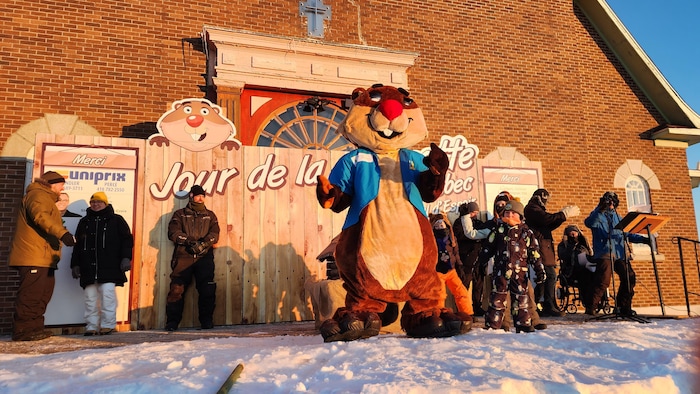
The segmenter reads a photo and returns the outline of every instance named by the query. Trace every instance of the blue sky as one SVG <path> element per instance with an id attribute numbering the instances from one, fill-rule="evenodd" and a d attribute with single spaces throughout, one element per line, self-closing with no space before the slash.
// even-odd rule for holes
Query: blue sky
<path id="1" fill-rule="evenodd" d="M 696 0 L 607 0 L 607 2 L 652 61 L 682 98 L 696 113 L 700 113 L 700 1 Z M 687 148 L 688 167 L 695 169 L 700 159 L 700 143 Z M 700 230 L 700 187 L 693 190 L 696 221 Z"/>

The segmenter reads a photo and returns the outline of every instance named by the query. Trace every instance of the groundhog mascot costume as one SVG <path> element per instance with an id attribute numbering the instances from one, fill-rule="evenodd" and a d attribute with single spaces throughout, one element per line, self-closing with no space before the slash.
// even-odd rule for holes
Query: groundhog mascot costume
<path id="1" fill-rule="evenodd" d="M 333 318 L 322 323 L 320 330 L 325 342 L 349 341 L 378 335 L 381 327 L 396 320 L 398 313 L 397 303 L 405 301 L 400 324 L 409 337 L 445 337 L 467 332 L 472 326 L 468 315 L 442 308 L 444 287 L 436 272 L 437 247 L 423 203 L 435 201 L 442 193 L 449 161 L 445 152 L 433 143 L 427 157 L 408 148 L 427 138 L 427 129 L 421 109 L 403 88 L 375 85 L 368 89 L 358 88 L 352 94 L 353 105 L 337 131 L 359 148 L 344 155 L 336 164 L 328 177 L 318 176 L 317 197 L 320 205 L 336 212 L 349 209 L 335 252 L 336 262 L 347 293 L 345 307 L 337 309 Z"/>

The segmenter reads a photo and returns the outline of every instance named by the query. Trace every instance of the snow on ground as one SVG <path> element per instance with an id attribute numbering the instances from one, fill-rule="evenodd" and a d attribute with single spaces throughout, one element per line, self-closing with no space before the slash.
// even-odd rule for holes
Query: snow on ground
<path id="1" fill-rule="evenodd" d="M 352 342 L 323 343 L 321 336 L 250 336 L 161 343 L 152 342 L 109 349 L 96 349 L 41 355 L 0 354 L 0 391 L 18 393 L 215 393 L 238 363 L 244 363 L 244 370 L 231 392 L 240 393 L 446 393 L 470 392 L 489 393 L 697 393 L 696 368 L 698 364 L 697 335 L 700 319 L 654 320 L 649 324 L 626 321 L 604 321 L 573 325 L 552 325 L 546 330 L 528 334 L 478 329 L 461 336 L 437 339 L 412 339 L 399 334 L 388 334 Z"/>

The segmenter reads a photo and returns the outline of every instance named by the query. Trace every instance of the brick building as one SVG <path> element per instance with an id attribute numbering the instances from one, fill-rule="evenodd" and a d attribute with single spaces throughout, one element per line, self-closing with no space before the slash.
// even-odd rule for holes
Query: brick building
<path id="1" fill-rule="evenodd" d="M 432 135 L 462 135 L 479 147 L 479 158 L 500 163 L 530 161 L 539 163 L 541 184 L 552 193 L 551 207 L 577 203 L 583 213 L 577 224 L 595 207 L 602 192 L 613 190 L 621 196 L 623 208 L 636 205 L 625 197 L 638 186 L 644 198 L 638 205 L 670 217 L 658 240 L 660 281 L 666 305 L 684 305 L 679 250 L 672 237 L 697 238 L 685 148 L 697 142 L 700 119 L 676 94 L 603 0 L 567 0 L 510 2 L 327 0 L 292 2 L 209 1 L 197 3 L 114 1 L 16 1 L 0 4 L 4 22 L 0 94 L 4 120 L 0 130 L 0 171 L 3 184 L 0 219 L 0 256 L 7 256 L 23 189 L 36 171 L 34 139 L 38 133 L 145 139 L 156 132 L 155 123 L 172 102 L 187 97 L 205 97 L 221 106 L 235 125 L 243 145 L 282 146 L 286 138 L 268 132 L 277 119 L 284 119 L 283 110 L 312 98 L 340 107 L 355 87 L 380 83 L 406 87 L 421 105 Z M 0 258 L 0 332 L 10 331 L 17 276 Z M 649 259 L 639 258 L 636 306 L 659 305 L 653 269 Z M 220 316 L 218 323 L 246 323 L 246 318 Z M 696 293 L 700 290 L 699 279 L 688 276 L 688 287 Z M 133 323 L 132 327 L 159 326 L 158 318 L 147 324 Z M 146 234 L 150 229 L 135 228 L 135 234 Z"/>

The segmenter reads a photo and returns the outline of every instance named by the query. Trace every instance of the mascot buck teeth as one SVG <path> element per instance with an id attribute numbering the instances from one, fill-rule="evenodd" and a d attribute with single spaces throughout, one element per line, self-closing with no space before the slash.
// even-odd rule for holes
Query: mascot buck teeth
<path id="1" fill-rule="evenodd" d="M 353 105 L 337 131 L 359 148 L 344 155 L 336 164 L 328 177 L 318 176 L 317 197 L 322 207 L 338 212 L 349 209 L 335 252 L 336 262 L 347 293 L 345 307 L 338 309 L 332 318 L 322 323 L 320 330 L 325 342 L 354 340 L 378 335 L 381 327 L 395 321 L 398 316 L 397 303 L 405 301 L 400 324 L 409 337 L 444 337 L 464 333 L 472 329 L 469 315 L 444 308 L 444 285 L 436 274 L 437 252 L 435 239 L 423 203 L 435 201 L 442 193 L 449 161 L 445 152 L 433 143 L 427 158 L 409 148 L 427 138 L 427 127 L 421 110 L 404 89 L 374 84 L 370 89 L 356 88 L 352 95 Z"/>

